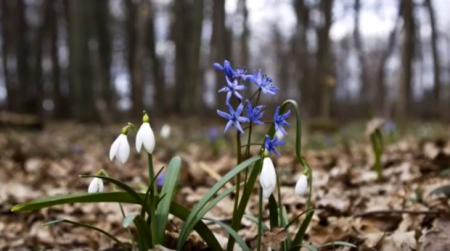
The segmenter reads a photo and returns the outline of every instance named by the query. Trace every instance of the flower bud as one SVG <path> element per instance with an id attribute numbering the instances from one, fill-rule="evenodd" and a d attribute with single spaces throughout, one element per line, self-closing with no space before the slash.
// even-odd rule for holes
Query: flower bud
<path id="1" fill-rule="evenodd" d="M 96 193 L 101 192 L 105 189 L 104 188 L 103 180 L 99 178 L 96 177 L 91 180 L 91 181 L 88 188 L 88 193 Z"/>
<path id="2" fill-rule="evenodd" d="M 276 186 L 277 181 L 275 169 L 272 161 L 269 157 L 265 157 L 263 161 L 262 172 L 261 170 L 260 179 L 260 183 L 262 190 L 263 195 L 262 193 L 264 199 L 268 199 L 272 193 Z"/>
<path id="3" fill-rule="evenodd" d="M 300 195 L 298 196 L 305 195 L 307 193 L 308 187 L 308 179 L 306 175 L 302 173 L 298 180 L 295 187 L 295 194 Z"/>
<path id="4" fill-rule="evenodd" d="M 128 160 L 130 153 L 130 148 L 127 137 L 128 127 L 123 127 L 122 132 L 116 139 L 111 146 L 109 155 L 111 162 L 115 157 L 119 162 L 124 163 Z"/>

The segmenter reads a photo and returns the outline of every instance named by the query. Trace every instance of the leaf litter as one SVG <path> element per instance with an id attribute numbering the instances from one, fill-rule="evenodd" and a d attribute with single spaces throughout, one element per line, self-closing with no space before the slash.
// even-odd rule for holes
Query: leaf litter
<path id="1" fill-rule="evenodd" d="M 379 181 L 373 168 L 374 158 L 368 141 L 352 141 L 345 145 L 319 150 L 305 150 L 303 154 L 313 169 L 314 175 L 312 200 L 316 212 L 308 229 L 305 242 L 319 246 L 331 241 L 347 241 L 358 246 L 357 250 L 450 250 L 450 227 L 448 198 L 450 190 L 442 187 L 450 185 L 448 176 L 439 174 L 450 167 L 450 141 L 448 137 L 430 138 L 406 137 L 393 142 L 389 142 L 382 157 L 383 177 Z M 111 176 L 119 179 L 138 189 L 147 181 L 145 157 L 133 152 L 128 162 L 123 165 L 107 160 L 108 148 L 120 129 L 88 125 L 58 124 L 48 126 L 45 130 L 38 132 L 3 130 L 0 134 L 0 165 L 3 169 L 0 173 L 0 250 L 26 250 L 40 248 L 47 250 L 117 250 L 113 243 L 99 235 L 88 230 L 64 224 L 42 227 L 43 222 L 65 218 L 97 226 L 115 235 L 122 241 L 129 241 L 128 232 L 122 226 L 122 216 L 118 205 L 103 203 L 93 205 L 83 204 L 59 206 L 32 212 L 16 213 L 9 212 L 13 205 L 44 196 L 86 192 L 90 180 L 78 178 L 82 174 L 92 174 L 103 168 Z M 176 199 L 188 207 L 193 207 L 216 181 L 235 165 L 234 150 L 217 146 L 225 138 L 212 142 L 207 139 L 204 127 L 200 133 L 174 127 L 173 139 L 158 139 L 155 157 L 155 170 L 165 166 L 174 153 L 182 158 L 182 167 Z M 297 177 L 303 168 L 296 163 L 293 147 L 288 144 L 283 150 L 283 156 L 274 159 L 281 184 L 281 195 L 289 220 L 305 210 L 306 199 L 295 195 L 293 191 Z M 229 224 L 234 200 L 230 196 L 209 211 L 206 217 L 217 219 Z M 244 217 L 239 234 L 250 244 L 255 240 L 257 225 Z M 169 242 L 168 249 L 174 248 L 178 231 L 183 223 L 171 216 L 167 234 Z M 273 230 L 264 232 L 262 245 L 273 248 L 286 237 Z M 194 232 L 189 240 L 187 250 L 198 250 L 205 247 L 200 238 Z M 228 241 L 225 232 L 215 225 L 206 222 L 224 244 Z M 258 215 L 256 190 L 249 203 L 248 213 Z M 287 229 L 290 235 L 294 235 L 302 221 L 302 217 Z M 128 205 L 124 207 L 127 214 L 139 212 L 139 206 Z M 269 225 L 268 205 L 264 205 L 264 222 Z M 109 184 L 105 182 L 105 190 L 113 190 Z M 349 247 L 340 247 L 335 250 L 350 250 Z M 333 250 L 332 246 L 320 250 Z M 188 140 L 185 135 L 189 135 L 193 140 Z"/>

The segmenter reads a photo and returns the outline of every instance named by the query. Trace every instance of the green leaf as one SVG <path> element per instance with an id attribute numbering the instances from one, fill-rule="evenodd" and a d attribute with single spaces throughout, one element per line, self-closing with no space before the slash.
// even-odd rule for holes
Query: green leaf
<path id="1" fill-rule="evenodd" d="M 179 250 L 183 247 L 184 243 L 188 236 L 194 225 L 200 220 L 197 216 L 202 209 L 215 194 L 228 182 L 238 174 L 247 168 L 256 161 L 260 159 L 260 156 L 255 156 L 243 162 L 234 168 L 230 171 L 215 184 L 209 191 L 197 204 L 193 209 L 190 214 L 188 218 L 185 222 L 180 232 L 179 238 L 177 244 L 177 250 Z"/>
<path id="2" fill-rule="evenodd" d="M 319 249 L 326 247 L 333 246 L 345 246 L 355 248 L 357 248 L 357 246 L 351 243 L 346 242 L 342 241 L 335 241 L 333 242 L 327 243 L 319 247 Z"/>
<path id="3" fill-rule="evenodd" d="M 279 218 L 278 211 L 278 207 L 277 203 L 273 194 L 269 197 L 269 203 L 270 221 L 270 228 L 272 229 L 279 226 L 278 220 Z"/>
<path id="4" fill-rule="evenodd" d="M 133 214 L 126 216 L 123 221 L 123 224 L 122 224 L 124 228 L 128 228 L 134 220 L 137 215 L 138 214 Z"/>
<path id="5" fill-rule="evenodd" d="M 148 251 L 149 247 L 153 247 L 153 241 L 151 237 L 150 231 L 143 217 L 139 215 L 135 215 L 133 221 L 135 224 L 138 234 L 138 240 L 139 250 L 142 251 Z"/>
<path id="6" fill-rule="evenodd" d="M 208 218 L 204 218 L 204 219 L 215 223 L 219 225 L 226 231 L 230 234 L 229 235 L 233 237 L 239 245 L 243 251 L 250 251 L 250 249 L 247 245 L 245 241 L 240 237 L 238 233 L 229 226 L 222 222 L 218 220 Z"/>
<path id="7" fill-rule="evenodd" d="M 55 220 L 44 223 L 43 226 L 47 226 L 59 223 L 68 223 L 73 225 L 82 227 L 90 229 L 98 232 L 102 234 L 115 242 L 119 245 L 125 250 L 129 249 L 122 243 L 122 242 L 112 235 L 105 231 L 99 228 L 86 224 L 73 221 L 65 219 L 57 219 L 59 220 Z"/>
<path id="8" fill-rule="evenodd" d="M 164 244 L 165 231 L 166 227 L 171 204 L 171 199 L 173 196 L 174 191 L 176 186 L 181 164 L 181 159 L 178 157 L 174 157 L 170 162 L 168 168 L 165 178 L 165 181 L 160 194 L 166 197 L 166 199 L 161 201 L 158 206 L 155 213 L 156 219 L 154 223 L 157 228 L 155 244 Z"/>
<path id="9" fill-rule="evenodd" d="M 306 231 L 309 224 L 314 214 L 314 213 L 313 209 L 312 211 L 308 211 L 308 212 L 299 229 L 292 243 L 293 246 L 297 246 L 301 245 Z M 293 250 L 297 250 L 299 249 L 295 249 Z M 291 249 L 292 251 L 292 248 Z"/>
<path id="10" fill-rule="evenodd" d="M 305 243 L 297 245 L 296 245 L 290 248 L 289 251 L 291 251 L 300 250 L 298 249 L 302 247 L 306 248 L 311 251 L 318 251 L 319 249 L 319 248 L 313 245 Z"/>
<path id="11" fill-rule="evenodd" d="M 430 194 L 431 195 L 436 195 L 443 194 L 447 197 L 450 197 L 450 185 L 443 185 L 445 186 L 441 186 L 433 190 Z"/>
<path id="12" fill-rule="evenodd" d="M 256 216 L 249 214 L 245 214 L 244 217 L 248 219 L 254 223 L 255 223 L 256 226 L 258 226 L 258 218 Z M 271 230 L 267 227 L 267 225 L 263 223 L 262 226 L 263 231 L 267 231 Z"/>
<path id="13" fill-rule="evenodd" d="M 101 193 L 94 193 L 78 194 L 54 196 L 46 198 L 37 199 L 29 202 L 17 205 L 12 208 L 12 212 L 17 212 L 35 210 L 60 205 L 76 203 L 98 203 L 105 202 L 118 203 L 141 204 L 136 199 L 126 192 L 105 192 Z M 212 250 L 221 250 L 222 248 L 212 232 L 203 222 L 199 221 L 194 228 Z M 173 201 L 169 212 L 183 221 L 187 219 L 190 214 L 189 210 L 183 206 Z M 139 194 L 142 199 L 146 194 Z"/>
<path id="14" fill-rule="evenodd" d="M 149 195 L 152 190 L 153 185 L 159 175 L 160 175 L 164 168 L 164 165 L 158 172 L 151 182 L 149 186 L 147 188 L 141 210 L 141 215 L 144 219 L 145 217 L 145 211 L 150 212 L 151 208 L 148 207 L 148 203 L 147 203 Z M 163 196 L 159 198 L 161 199 L 160 200 L 164 198 L 164 196 Z M 159 202 L 158 200 L 158 202 L 157 205 Z M 154 202 L 149 202 L 152 203 Z M 151 218 L 150 216 L 149 219 Z"/>

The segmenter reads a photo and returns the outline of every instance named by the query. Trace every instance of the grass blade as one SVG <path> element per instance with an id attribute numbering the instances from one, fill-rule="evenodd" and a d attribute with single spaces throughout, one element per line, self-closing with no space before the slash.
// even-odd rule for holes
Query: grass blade
<path id="1" fill-rule="evenodd" d="M 222 222 L 214 219 L 206 218 L 204 219 L 215 223 L 219 225 L 233 237 L 239 245 L 243 251 L 251 251 L 244 240 L 238 234 L 238 233 L 229 226 Z"/>
<path id="2" fill-rule="evenodd" d="M 170 209 L 171 203 L 171 199 L 176 186 L 177 186 L 177 182 L 181 164 L 181 159 L 178 157 L 173 157 L 168 166 L 167 172 L 165 177 L 165 181 L 161 191 L 161 195 L 167 199 L 161 201 L 158 205 L 155 214 L 156 220 L 153 224 L 158 227 L 153 229 L 157 229 L 156 236 L 155 244 L 160 244 L 164 243 L 165 231 L 167 223 L 168 216 Z"/>
<path id="3" fill-rule="evenodd" d="M 305 218 L 302 223 L 292 243 L 293 246 L 297 246 L 301 245 L 306 231 L 309 224 L 314 214 L 314 211 L 308 211 Z M 295 249 L 293 250 L 297 250 L 299 249 Z M 292 251 L 292 248 L 291 249 Z"/>

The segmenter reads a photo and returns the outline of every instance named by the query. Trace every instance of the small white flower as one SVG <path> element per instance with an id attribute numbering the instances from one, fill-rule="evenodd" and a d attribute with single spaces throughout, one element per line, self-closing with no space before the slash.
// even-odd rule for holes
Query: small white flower
<path id="1" fill-rule="evenodd" d="M 88 189 L 88 193 L 95 193 L 102 192 L 104 188 L 103 180 L 99 178 L 93 178 L 90 183 Z"/>
<path id="2" fill-rule="evenodd" d="M 277 182 L 275 169 L 272 161 L 269 157 L 265 157 L 263 161 L 262 172 L 261 170 L 260 179 L 260 184 L 263 190 L 262 189 L 263 197 L 264 199 L 268 199 L 272 193 L 275 188 Z"/>
<path id="3" fill-rule="evenodd" d="M 116 158 L 119 162 L 124 163 L 128 160 L 130 153 L 130 147 L 128 142 L 127 135 L 122 133 L 117 138 L 113 143 L 110 149 L 109 157 L 111 161 L 115 158 Z"/>
<path id="4" fill-rule="evenodd" d="M 139 153 L 143 145 L 145 147 L 144 148 L 147 152 L 151 154 L 153 152 L 155 145 L 155 139 L 154 134 L 148 122 L 144 122 L 137 133 L 136 138 L 136 148 Z"/>
<path id="5" fill-rule="evenodd" d="M 306 175 L 302 174 L 301 175 L 298 180 L 295 187 L 295 194 L 300 195 L 298 196 L 305 195 L 307 193 L 308 187 L 308 179 Z"/>
<path id="6" fill-rule="evenodd" d="M 279 131 L 276 131 L 275 135 L 277 136 L 278 140 L 282 140 L 283 139 L 285 135 L 282 131 L 278 130 Z"/>
<path id="7" fill-rule="evenodd" d="M 169 124 L 164 124 L 161 129 L 160 133 L 161 137 L 165 139 L 169 137 L 171 133 L 171 128 Z"/>

